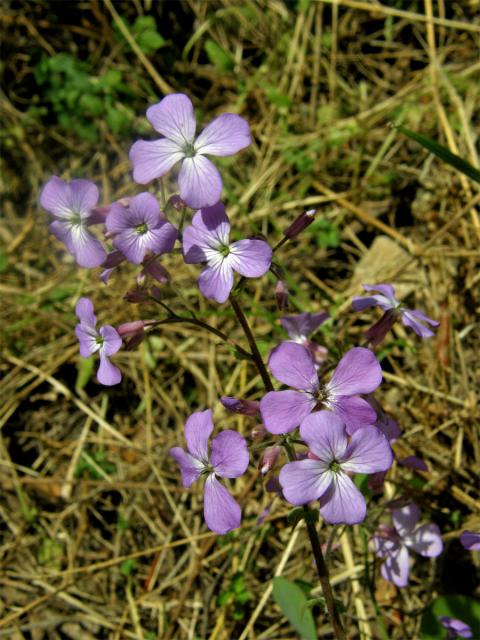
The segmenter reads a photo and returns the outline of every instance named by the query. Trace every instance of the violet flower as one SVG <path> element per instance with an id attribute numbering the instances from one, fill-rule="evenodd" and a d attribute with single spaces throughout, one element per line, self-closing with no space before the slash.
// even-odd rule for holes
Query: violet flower
<path id="1" fill-rule="evenodd" d="M 216 477 L 235 478 L 241 476 L 247 469 L 249 462 L 249 455 L 246 441 L 239 433 L 229 430 L 225 430 L 219 433 L 212 441 L 210 455 L 208 449 L 208 441 L 213 430 L 212 412 L 210 409 L 205 411 L 193 413 L 188 419 L 185 425 L 185 437 L 187 445 L 187 451 L 179 447 L 170 448 L 170 454 L 179 464 L 182 477 L 183 486 L 188 487 L 202 476 L 205 476 L 204 501 L 204 518 L 207 525 L 211 530 L 219 534 L 224 534 L 231 530 L 239 527 L 241 519 L 241 510 L 239 505 L 222 484 L 218 481 Z"/>
<path id="2" fill-rule="evenodd" d="M 466 550 L 475 551 L 480 551 L 480 533 L 464 530 L 460 536 L 460 541 L 463 546 Z"/>
<path id="3" fill-rule="evenodd" d="M 96 328 L 96 317 L 93 310 L 93 305 L 90 299 L 83 297 L 78 300 L 75 311 L 80 323 L 75 327 L 75 332 L 79 341 L 81 357 L 87 358 L 98 351 L 100 358 L 100 365 L 97 372 L 97 378 L 100 383 L 107 386 L 111 386 L 117 384 L 121 381 L 121 373 L 119 369 L 110 362 L 109 357 L 116 353 L 120 348 L 122 344 L 122 339 L 116 330 L 111 325 L 104 325 L 98 331 Z"/>
<path id="4" fill-rule="evenodd" d="M 291 462 L 285 465 L 280 472 L 279 478 L 285 498 L 294 505 L 302 505 L 313 500 L 320 499 L 320 513 L 327 522 L 333 524 L 357 524 L 364 520 L 366 513 L 365 499 L 347 474 L 354 473 L 372 473 L 386 470 L 391 466 L 393 459 L 392 451 L 384 435 L 375 426 L 368 426 L 357 430 L 348 441 L 344 422 L 340 417 L 328 411 L 319 411 L 305 418 L 300 427 L 300 435 L 310 449 L 308 459 Z"/>
<path id="5" fill-rule="evenodd" d="M 183 233 L 183 252 L 185 262 L 189 264 L 205 262 L 206 266 L 198 280 L 198 286 L 204 296 L 219 303 L 225 302 L 228 298 L 233 285 L 233 275 L 234 271 L 245 277 L 253 278 L 262 276 L 269 270 L 272 258 L 272 250 L 266 241 L 255 239 L 247 239 L 229 243 L 230 224 L 223 203 L 218 203 L 214 206 L 200 210 L 193 216 L 192 225 L 186 228 Z"/>
<path id="6" fill-rule="evenodd" d="M 399 316 L 406 327 L 410 327 L 416 334 L 423 338 L 427 338 L 435 335 L 423 322 L 434 327 L 439 327 L 439 322 L 428 317 L 422 312 L 418 310 L 410 310 L 405 308 L 403 304 L 396 299 L 393 286 L 389 284 L 380 284 L 376 285 L 362 285 L 366 291 L 377 291 L 378 293 L 371 296 L 363 297 L 355 297 L 352 301 L 352 306 L 355 311 L 360 311 L 366 308 L 374 306 L 378 306 L 386 312 L 385 316 L 389 320 L 386 322 L 382 322 L 383 318 L 377 323 L 382 340 L 387 331 L 392 325 L 395 318 Z M 374 341 L 379 342 L 375 336 L 370 336 Z"/>
<path id="7" fill-rule="evenodd" d="M 325 361 L 328 352 L 326 348 L 309 340 L 309 336 L 322 324 L 330 317 L 328 312 L 311 313 L 307 312 L 296 315 L 286 316 L 280 319 L 281 325 L 287 332 L 292 342 L 300 344 L 309 350 L 317 365 Z"/>
<path id="8" fill-rule="evenodd" d="M 382 577 L 400 587 L 404 587 L 408 584 L 409 568 L 409 555 L 408 550 L 412 549 L 424 557 L 436 557 L 443 552 L 443 543 L 440 531 L 437 525 L 433 523 L 425 524 L 415 529 L 420 517 L 420 509 L 413 503 L 401 508 L 392 510 L 392 517 L 393 527 L 381 525 L 372 539 L 377 556 L 384 559 L 381 569 Z"/>
<path id="9" fill-rule="evenodd" d="M 320 384 L 314 361 L 310 353 L 301 345 L 285 341 L 271 351 L 268 365 L 277 380 L 298 390 L 273 391 L 266 394 L 260 402 L 260 410 L 266 429 L 274 434 L 285 434 L 297 427 L 309 414 L 322 408 L 330 409 L 339 415 L 345 423 L 349 434 L 362 427 L 374 424 L 377 418 L 375 411 L 367 401 L 357 395 L 374 391 L 380 385 L 382 378 L 381 368 L 372 350 L 360 347 L 352 348 L 341 359 L 327 385 Z"/>
<path id="10" fill-rule="evenodd" d="M 106 259 L 106 253 L 101 243 L 88 230 L 89 225 L 98 222 L 98 217 L 92 210 L 97 204 L 99 197 L 99 191 L 95 184 L 87 180 L 77 179 L 68 183 L 54 175 L 45 185 L 40 195 L 40 205 L 54 216 L 55 220 L 49 224 L 49 231 L 59 240 L 65 244 L 67 249 L 74 257 L 79 266 L 91 268 L 99 266 Z"/>
<path id="11" fill-rule="evenodd" d="M 471 627 L 467 624 L 461 620 L 445 616 L 440 616 L 439 620 L 442 625 L 448 632 L 448 639 L 453 640 L 458 637 L 463 638 L 473 638 L 473 633 Z"/>
<path id="12" fill-rule="evenodd" d="M 136 183 L 145 184 L 166 174 L 177 162 L 181 162 L 178 180 L 181 199 L 189 206 L 195 209 L 212 206 L 220 200 L 223 185 L 219 171 L 205 155 L 224 156 L 233 155 L 250 144 L 251 140 L 248 122 L 238 115 L 227 113 L 215 118 L 195 139 L 196 123 L 192 102 L 185 94 L 171 94 L 162 99 L 160 103 L 152 106 L 147 110 L 147 117 L 154 129 L 165 137 L 155 141 L 136 141 L 130 151 L 130 157 L 133 167 L 133 176 Z"/>
<path id="13" fill-rule="evenodd" d="M 134 264 L 141 264 L 148 251 L 157 254 L 162 254 L 172 250 L 178 234 L 174 226 L 166 220 L 155 197 L 147 192 L 143 192 L 130 199 L 128 208 L 117 202 L 112 204 L 106 220 L 106 229 L 113 237 L 113 244 L 116 249 L 122 252 L 127 259 Z"/>

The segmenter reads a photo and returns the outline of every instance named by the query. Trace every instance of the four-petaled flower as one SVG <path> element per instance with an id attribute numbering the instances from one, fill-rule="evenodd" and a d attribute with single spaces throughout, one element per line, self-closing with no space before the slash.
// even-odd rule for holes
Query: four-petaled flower
<path id="1" fill-rule="evenodd" d="M 392 514 L 393 528 L 382 524 L 372 538 L 376 554 L 384 560 L 381 569 L 382 577 L 400 587 L 404 587 L 408 584 L 409 568 L 409 556 L 408 549 L 412 549 L 421 555 L 427 557 L 436 557 L 442 553 L 443 545 L 440 530 L 436 524 L 431 523 L 415 528 L 420 518 L 420 509 L 412 503 L 399 509 L 393 509 Z"/>
<path id="2" fill-rule="evenodd" d="M 375 411 L 367 401 L 357 395 L 370 393 L 380 385 L 382 378 L 381 368 L 374 354 L 371 350 L 360 347 L 350 349 L 341 359 L 334 372 L 330 381 L 325 385 L 320 385 L 314 361 L 309 352 L 301 345 L 285 341 L 272 351 L 269 360 L 269 366 L 275 378 L 280 382 L 298 389 L 298 391 L 290 390 L 268 392 L 260 402 L 260 410 L 266 429 L 274 434 L 287 433 L 300 425 L 303 419 L 311 413 L 321 408 L 331 409 L 341 417 L 347 426 L 347 431 L 350 435 L 358 428 L 374 424 L 377 418 Z"/>
<path id="3" fill-rule="evenodd" d="M 309 336 L 322 324 L 330 317 L 328 312 L 323 312 L 313 313 L 305 312 L 298 315 L 283 316 L 280 320 L 281 325 L 287 332 L 292 342 L 300 344 L 309 350 L 316 363 L 320 364 L 325 361 L 328 352 L 326 348 L 309 340 Z"/>
<path id="4" fill-rule="evenodd" d="M 219 433 L 211 442 L 211 455 L 208 450 L 208 442 L 213 430 L 212 411 L 207 410 L 202 412 L 195 412 L 189 417 L 185 425 L 185 436 L 187 447 L 187 451 L 179 447 L 170 448 L 170 454 L 178 462 L 182 476 L 183 486 L 188 487 L 201 476 L 205 476 L 204 501 L 204 519 L 209 528 L 219 534 L 224 534 L 231 530 L 239 527 L 241 519 L 241 510 L 239 505 L 222 484 L 218 481 L 216 477 L 233 478 L 241 476 L 247 469 L 249 462 L 249 455 L 246 441 L 239 433 L 229 430 L 225 430 Z"/>
<path id="5" fill-rule="evenodd" d="M 156 199 L 152 194 L 145 192 L 137 195 L 130 199 L 128 206 L 124 206 L 118 202 L 112 204 L 106 219 L 106 229 L 113 237 L 113 245 L 118 250 L 133 264 L 140 264 L 148 252 L 155 254 L 162 254 L 172 250 L 178 234 L 174 226 L 167 221 Z"/>
<path id="6" fill-rule="evenodd" d="M 233 285 L 233 271 L 250 278 L 259 277 L 265 274 L 270 267 L 272 258 L 272 250 L 266 241 L 255 239 L 247 239 L 229 243 L 230 224 L 223 204 L 219 203 L 214 206 L 199 211 L 194 215 L 191 226 L 187 227 L 183 233 L 183 252 L 185 262 L 190 264 L 206 262 L 206 267 L 198 279 L 198 286 L 204 296 L 217 302 L 222 303 L 227 300 Z"/>
<path id="7" fill-rule="evenodd" d="M 396 299 L 393 286 L 389 284 L 379 284 L 377 285 L 362 285 L 366 291 L 375 291 L 380 293 L 365 297 L 355 297 L 352 301 L 352 306 L 355 311 L 360 311 L 368 307 L 377 306 L 386 312 L 387 322 L 383 322 L 378 329 L 382 334 L 385 329 L 382 325 L 392 326 L 395 317 L 400 316 L 403 324 L 407 327 L 409 327 L 418 335 L 423 338 L 427 338 L 435 335 L 423 322 L 435 327 L 439 327 L 439 322 L 428 317 L 422 312 L 418 310 L 410 310 L 405 308 L 403 304 Z"/>
<path id="8" fill-rule="evenodd" d="M 78 300 L 75 311 L 80 323 L 75 327 L 75 332 L 79 341 L 81 357 L 87 358 L 98 351 L 100 358 L 100 364 L 97 374 L 97 378 L 100 383 L 107 386 L 118 384 L 121 380 L 121 373 L 119 369 L 110 362 L 109 357 L 116 353 L 120 348 L 122 344 L 122 339 L 116 330 L 111 325 L 104 325 L 100 329 L 96 330 L 96 317 L 94 314 L 93 305 L 90 299 L 82 297 Z"/>
<path id="9" fill-rule="evenodd" d="M 349 473 L 372 473 L 386 470 L 391 466 L 393 459 L 392 451 L 384 435 L 375 426 L 368 426 L 357 430 L 348 441 L 344 422 L 334 413 L 327 411 L 319 411 L 304 419 L 300 428 L 301 437 L 310 449 L 308 459 L 287 463 L 280 472 L 279 479 L 285 497 L 291 504 L 302 505 L 313 500 L 320 499 L 320 513 L 327 522 L 333 524 L 343 523 L 356 524 L 364 520 L 366 512 L 365 499 L 350 478 Z"/>
<path id="10" fill-rule="evenodd" d="M 453 640 L 459 637 L 462 638 L 473 638 L 473 633 L 471 627 L 467 624 L 461 620 L 453 618 L 447 616 L 443 616 L 438 618 L 442 625 L 448 632 L 448 636 L 449 640 Z"/>
<path id="11" fill-rule="evenodd" d="M 218 116 L 195 139 L 196 123 L 192 102 L 185 94 L 171 94 L 147 110 L 147 117 L 154 129 L 165 137 L 155 141 L 136 141 L 130 151 L 134 179 L 137 183 L 144 184 L 167 173 L 177 162 L 181 162 L 178 180 L 181 199 L 189 206 L 195 209 L 212 206 L 220 200 L 222 189 L 222 179 L 217 169 L 205 155 L 224 156 L 233 155 L 251 143 L 249 124 L 240 116 L 228 113 Z"/>
<path id="12" fill-rule="evenodd" d="M 88 231 L 88 226 L 99 221 L 92 211 L 99 199 L 99 191 L 95 184 L 87 180 L 73 180 L 68 183 L 54 175 L 45 185 L 40 195 L 40 205 L 56 218 L 49 226 L 49 230 L 55 237 L 66 245 L 67 249 L 74 257 L 79 266 L 92 268 L 101 265 L 106 257 L 106 253 L 101 243 Z"/>

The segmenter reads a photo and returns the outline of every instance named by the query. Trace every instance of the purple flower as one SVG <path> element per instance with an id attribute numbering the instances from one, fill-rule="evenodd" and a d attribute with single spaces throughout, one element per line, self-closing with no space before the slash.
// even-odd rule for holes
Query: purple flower
<path id="1" fill-rule="evenodd" d="M 439 322 L 428 317 L 422 312 L 418 310 L 410 310 L 405 308 L 403 304 L 396 299 L 393 286 L 389 284 L 380 284 L 376 285 L 362 285 L 366 291 L 375 291 L 380 293 L 365 297 L 355 297 L 352 302 L 352 306 L 355 311 L 360 311 L 366 308 L 374 306 L 378 306 L 387 313 L 386 315 L 389 320 L 385 324 L 391 326 L 392 312 L 401 317 L 403 323 L 406 327 L 410 327 L 419 336 L 425 338 L 435 335 L 423 322 L 435 327 L 439 327 Z"/>
<path id="2" fill-rule="evenodd" d="M 219 534 L 223 534 L 240 526 L 241 510 L 238 504 L 223 485 L 218 482 L 217 477 L 235 478 L 241 476 L 247 469 L 249 462 L 249 455 L 246 441 L 239 433 L 229 430 L 221 431 L 212 441 L 210 455 L 208 451 L 208 441 L 213 430 L 212 411 L 208 410 L 201 412 L 195 412 L 189 417 L 185 425 L 185 437 L 187 445 L 187 451 L 179 447 L 170 448 L 170 454 L 178 462 L 182 476 L 183 486 L 188 487 L 201 476 L 205 476 L 204 501 L 204 516 L 207 527 Z"/>
<path id="3" fill-rule="evenodd" d="M 473 638 L 473 633 L 471 627 L 467 624 L 461 620 L 445 616 L 443 616 L 438 618 L 442 625 L 448 632 L 448 638 L 453 640 L 458 637 L 465 638 Z"/>
<path id="4" fill-rule="evenodd" d="M 427 557 L 436 557 L 443 552 L 443 544 L 440 531 L 437 525 L 433 523 L 426 524 L 416 528 L 415 527 L 420 517 L 420 509 L 412 503 L 401 508 L 392 510 L 393 529 L 384 525 L 380 527 L 372 538 L 376 554 L 385 560 L 381 568 L 382 577 L 400 587 L 408 585 L 409 567 L 409 556 L 408 549 L 412 549 L 421 555 Z"/>
<path id="5" fill-rule="evenodd" d="M 100 199 L 98 189 L 94 183 L 87 180 L 72 180 L 69 184 L 54 175 L 45 185 L 40 196 L 40 205 L 56 218 L 49 226 L 49 230 L 55 237 L 66 245 L 67 249 L 74 257 L 79 266 L 92 268 L 100 265 L 106 259 L 106 254 L 102 244 L 88 231 L 88 225 L 99 221 L 92 210 Z"/>
<path id="6" fill-rule="evenodd" d="M 462 533 L 460 537 L 460 541 L 463 546 L 466 550 L 475 551 L 480 551 L 480 533 L 478 533 L 467 530 Z"/>
<path id="7" fill-rule="evenodd" d="M 141 264 L 148 251 L 158 255 L 172 250 L 178 234 L 174 226 L 165 220 L 165 215 L 160 210 L 158 202 L 151 193 L 143 192 L 130 199 L 128 208 L 117 202 L 112 204 L 110 211 L 106 219 L 106 227 L 109 234 L 113 235 L 113 245 L 118 250 L 131 262 L 135 264 Z"/>
<path id="8" fill-rule="evenodd" d="M 75 330 L 80 346 L 80 355 L 86 359 L 98 350 L 100 358 L 100 364 L 97 374 L 97 378 L 100 383 L 107 386 L 118 384 L 121 380 L 121 373 L 119 369 L 110 362 L 109 357 L 117 352 L 120 348 L 122 344 L 122 339 L 116 330 L 111 325 L 104 325 L 98 331 L 96 328 L 96 317 L 93 311 L 93 305 L 90 299 L 82 297 L 78 300 L 75 311 L 80 323 L 76 326 Z"/>
<path id="9" fill-rule="evenodd" d="M 253 278 L 263 276 L 270 268 L 272 257 L 272 251 L 269 245 L 265 241 L 254 239 L 247 239 L 229 243 L 230 224 L 223 204 L 219 203 L 214 206 L 199 211 L 194 215 L 191 226 L 187 227 L 183 233 L 183 251 L 185 262 L 190 264 L 206 262 L 206 267 L 199 277 L 198 282 L 200 290 L 204 296 L 217 302 L 222 303 L 227 300 L 233 285 L 233 275 L 234 271 L 245 277 Z"/>
<path id="10" fill-rule="evenodd" d="M 349 477 L 348 473 L 372 473 L 386 470 L 391 466 L 393 459 L 391 448 L 382 433 L 375 426 L 368 426 L 357 430 L 348 442 L 344 421 L 336 415 L 327 411 L 318 411 L 303 420 L 300 429 L 301 436 L 309 448 L 309 459 L 289 463 L 282 468 L 279 478 L 285 498 L 292 504 L 301 505 L 313 500 L 320 499 L 320 512 L 326 521 L 332 524 L 344 523 L 349 524 L 357 524 L 364 520 L 366 512 L 365 499 Z"/>
<path id="11" fill-rule="evenodd" d="M 326 348 L 319 345 L 308 339 L 313 332 L 330 317 L 328 312 L 321 312 L 312 314 L 307 312 L 296 315 L 286 316 L 280 319 L 280 323 L 289 335 L 291 341 L 302 345 L 309 350 L 316 363 L 320 364 L 325 361 L 328 352 Z"/>
<path id="12" fill-rule="evenodd" d="M 147 110 L 147 117 L 154 129 L 165 137 L 155 141 L 136 141 L 130 151 L 134 179 L 137 183 L 144 184 L 167 173 L 178 162 L 182 162 L 178 178 L 181 199 L 189 206 L 195 209 L 212 206 L 220 200 L 222 189 L 222 179 L 217 169 L 204 155 L 227 156 L 233 155 L 251 143 L 249 124 L 238 115 L 227 113 L 216 118 L 195 138 L 196 124 L 193 106 L 189 98 L 183 94 L 171 94 Z"/>
<path id="13" fill-rule="evenodd" d="M 269 366 L 275 378 L 280 382 L 293 387 L 299 391 L 289 390 L 268 392 L 260 401 L 260 410 L 265 427 L 273 434 L 287 433 L 297 427 L 306 416 L 322 407 L 330 409 L 339 415 L 347 425 L 347 431 L 350 435 L 357 429 L 375 423 L 377 417 L 374 410 L 367 401 L 357 395 L 374 391 L 382 381 L 381 367 L 372 351 L 361 347 L 352 348 L 343 356 L 333 373 L 331 380 L 325 385 L 320 385 L 314 361 L 311 355 L 303 346 L 286 341 L 282 343 L 272 351 L 269 360 Z"/>

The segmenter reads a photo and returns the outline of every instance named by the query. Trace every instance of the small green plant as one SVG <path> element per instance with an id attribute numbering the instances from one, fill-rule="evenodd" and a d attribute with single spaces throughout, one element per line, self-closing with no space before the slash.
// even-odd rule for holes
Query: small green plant
<path id="1" fill-rule="evenodd" d="M 226 590 L 220 593 L 217 599 L 218 606 L 224 606 L 233 605 L 233 618 L 236 620 L 242 620 L 245 615 L 245 606 L 252 598 L 252 596 L 245 586 L 244 577 L 243 573 L 238 572 L 234 576 L 230 585 Z"/>

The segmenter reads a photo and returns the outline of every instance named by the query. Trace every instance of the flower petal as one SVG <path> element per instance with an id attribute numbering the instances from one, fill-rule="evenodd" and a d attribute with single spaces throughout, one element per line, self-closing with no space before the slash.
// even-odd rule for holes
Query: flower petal
<path id="1" fill-rule="evenodd" d="M 392 510 L 392 519 L 395 529 L 402 538 L 406 536 L 412 532 L 420 518 L 420 510 L 415 503 L 410 503 L 404 507 Z"/>
<path id="2" fill-rule="evenodd" d="M 83 297 L 78 300 L 75 308 L 75 312 L 80 321 L 92 327 L 96 327 L 96 317 L 94 314 L 94 309 L 92 301 L 89 298 Z"/>
<path id="3" fill-rule="evenodd" d="M 234 478 L 242 475 L 248 467 L 249 461 L 249 454 L 247 444 L 244 438 L 237 432 L 230 430 L 226 430 L 219 433 L 212 441 L 212 449 L 210 458 L 210 462 L 214 469 L 215 474 L 221 477 Z"/>
<path id="4" fill-rule="evenodd" d="M 278 435 L 289 432 L 298 427 L 302 420 L 315 409 L 316 402 L 310 394 L 290 390 L 269 392 L 264 396 L 260 402 L 260 411 L 265 428 L 271 433 Z"/>
<path id="5" fill-rule="evenodd" d="M 79 342 L 79 348 L 80 354 L 83 358 L 87 358 L 100 349 L 100 345 L 98 341 L 97 343 L 98 333 L 93 325 L 87 325 L 82 323 L 75 326 L 75 332 Z"/>
<path id="6" fill-rule="evenodd" d="M 362 285 L 365 291 L 377 291 L 385 297 L 390 300 L 394 307 L 399 304 L 399 303 L 395 296 L 395 292 L 394 287 L 390 284 L 378 284 L 374 285 Z"/>
<path id="7" fill-rule="evenodd" d="M 188 451 L 194 457 L 206 464 L 209 460 L 208 443 L 210 437 L 213 430 L 212 412 L 210 408 L 204 411 L 195 412 L 188 417 L 185 426 L 185 437 Z"/>
<path id="8" fill-rule="evenodd" d="M 100 349 L 100 356 L 104 355 L 109 356 L 113 355 L 121 348 L 122 344 L 122 340 L 116 329 L 109 325 L 104 325 L 99 329 L 99 333 L 103 339 L 104 342 Z"/>
<path id="9" fill-rule="evenodd" d="M 393 583 L 399 587 L 404 587 L 408 585 L 409 567 L 409 556 L 407 548 L 401 545 L 397 552 L 393 552 L 389 555 L 387 557 L 381 567 L 381 573 L 384 579 Z"/>
<path id="10" fill-rule="evenodd" d="M 176 461 L 179 465 L 182 477 L 182 482 L 184 487 L 190 487 L 200 476 L 201 472 L 204 468 L 204 465 L 198 460 L 180 447 L 175 447 L 170 449 L 169 453 Z"/>
<path id="11" fill-rule="evenodd" d="M 323 410 L 317 411 L 306 417 L 301 423 L 300 432 L 302 438 L 309 448 L 312 453 L 328 465 L 334 460 L 339 461 L 344 454 L 347 447 L 347 440 L 344 422 L 336 415 L 332 412 Z"/>
<path id="12" fill-rule="evenodd" d="M 196 123 L 193 105 L 190 99 L 184 94 L 171 94 L 162 99 L 159 103 L 152 106 L 147 109 L 147 118 L 155 130 L 179 145 L 184 145 L 187 143 L 192 143 L 195 135 Z"/>
<path id="13" fill-rule="evenodd" d="M 102 384 L 106 386 L 110 386 L 118 384 L 121 380 L 121 373 L 119 369 L 114 365 L 110 361 L 106 355 L 100 355 L 100 365 L 97 371 L 97 380 Z"/>
<path id="14" fill-rule="evenodd" d="M 264 241 L 255 239 L 246 239 L 235 242 L 230 245 L 230 252 L 227 257 L 228 262 L 235 271 L 243 276 L 252 278 L 262 276 L 269 270 L 272 259 L 272 250 L 268 243 Z"/>
<path id="15" fill-rule="evenodd" d="M 357 430 L 353 434 L 347 448 L 341 460 L 342 470 L 346 472 L 359 473 L 373 473 L 386 470 L 390 468 L 393 462 L 393 452 L 386 438 L 380 430 L 374 426 L 368 426 Z"/>
<path id="16" fill-rule="evenodd" d="M 132 146 L 129 153 L 130 161 L 133 167 L 133 178 L 136 183 L 141 184 L 146 184 L 154 179 L 165 175 L 174 165 L 185 157 L 184 151 L 180 148 L 176 142 L 164 138 L 159 140 L 151 141 L 138 140 Z"/>
<path id="17" fill-rule="evenodd" d="M 97 205 L 99 198 L 99 191 L 96 185 L 92 181 L 81 179 L 76 179 L 69 182 L 70 196 L 70 200 L 71 210 L 80 214 L 85 214 L 81 217 L 89 217 L 93 208 Z"/>
<path id="18" fill-rule="evenodd" d="M 204 501 L 204 518 L 208 528 L 217 533 L 222 535 L 240 526 L 241 520 L 241 510 L 239 505 L 224 486 L 216 479 L 214 473 L 208 476 L 205 484 Z"/>
<path id="19" fill-rule="evenodd" d="M 292 340 L 297 340 L 304 339 L 311 335 L 317 328 L 329 318 L 329 314 L 326 312 L 312 313 L 307 312 L 297 315 L 285 316 L 279 320 L 282 326 L 287 332 Z"/>
<path id="20" fill-rule="evenodd" d="M 197 153 L 204 154 L 209 154 L 217 156 L 230 156 L 250 145 L 251 141 L 249 125 L 245 119 L 235 114 L 225 113 L 214 119 L 210 124 L 205 127 L 196 140 L 194 147 Z"/>
<path id="21" fill-rule="evenodd" d="M 406 546 L 414 550 L 421 555 L 425 557 L 436 557 L 442 553 L 443 549 L 443 543 L 439 527 L 435 523 L 430 523 L 421 526 L 411 533 L 403 538 L 403 541 Z"/>
<path id="22" fill-rule="evenodd" d="M 427 317 L 427 316 L 420 311 L 416 310 L 405 310 L 407 309 L 401 311 L 402 318 L 402 322 L 405 326 L 409 327 L 418 335 L 423 338 L 431 337 L 435 334 L 420 321 L 425 322 L 435 327 L 439 327 L 439 322 Z"/>
<path id="23" fill-rule="evenodd" d="M 324 495 L 320 497 L 320 512 L 323 518 L 330 524 L 338 524 L 343 523 L 352 525 L 360 523 L 365 519 L 366 511 L 366 505 L 364 497 L 351 480 L 346 474 L 340 471 L 332 474 L 332 483 L 328 491 Z"/>
<path id="24" fill-rule="evenodd" d="M 312 357 L 309 351 L 302 345 L 286 341 L 283 342 L 271 351 L 268 363 L 274 377 L 280 382 L 297 389 L 314 392 L 318 389 L 318 374 Z"/>
<path id="25" fill-rule="evenodd" d="M 87 268 L 94 268 L 101 265 L 106 260 L 106 253 L 101 243 L 88 231 L 84 225 L 76 225 L 71 227 L 71 241 L 73 249 L 73 254 L 78 265 Z"/>
<path id="26" fill-rule="evenodd" d="M 297 505 L 301 505 L 320 498 L 329 488 L 332 481 L 332 473 L 325 464 L 318 460 L 306 459 L 306 460 L 291 462 L 282 467 L 279 476 L 279 480 L 282 487 L 285 498 L 292 504 Z"/>
<path id="27" fill-rule="evenodd" d="M 197 209 L 214 206 L 220 199 L 223 186 L 222 180 L 219 172 L 212 162 L 202 155 L 197 155 L 193 157 L 188 157 L 183 160 L 178 178 L 180 197 L 190 208 Z"/>
<path id="28" fill-rule="evenodd" d="M 475 551 L 480 551 L 480 533 L 472 532 L 473 531 L 464 530 L 460 536 L 460 541 L 463 546 L 466 550 Z"/>
<path id="29" fill-rule="evenodd" d="M 56 176 L 53 176 L 44 187 L 40 196 L 40 203 L 42 207 L 58 218 L 70 218 L 73 213 L 87 218 L 91 210 L 97 204 L 99 197 L 99 190 L 93 182 L 86 180 L 74 180 L 69 183 L 62 180 Z"/>
<path id="30" fill-rule="evenodd" d="M 225 211 L 223 203 L 219 202 L 213 206 L 196 211 L 192 221 L 192 225 L 188 227 L 184 230 L 182 240 L 184 259 L 187 264 L 196 263 L 206 261 L 212 250 L 217 250 L 224 246 L 228 246 L 229 242 L 230 223 Z"/>
<path id="31" fill-rule="evenodd" d="M 233 285 L 233 271 L 229 265 L 219 253 L 217 261 L 204 269 L 198 279 L 198 285 L 200 290 L 205 297 L 220 303 L 224 303 L 228 298 Z"/>
<path id="32" fill-rule="evenodd" d="M 356 347 L 349 350 L 342 358 L 336 368 L 330 381 L 327 385 L 327 389 L 335 396 L 349 396 L 361 393 L 369 393 L 373 391 L 380 385 L 382 378 L 382 371 L 379 363 L 375 355 L 371 350 L 361 347 Z"/>
<path id="33" fill-rule="evenodd" d="M 334 402 L 328 403 L 329 407 L 342 418 L 346 425 L 348 434 L 351 435 L 357 430 L 366 426 L 374 425 L 377 419 L 377 414 L 370 404 L 365 400 L 358 396 L 341 396 L 336 398 Z"/>

